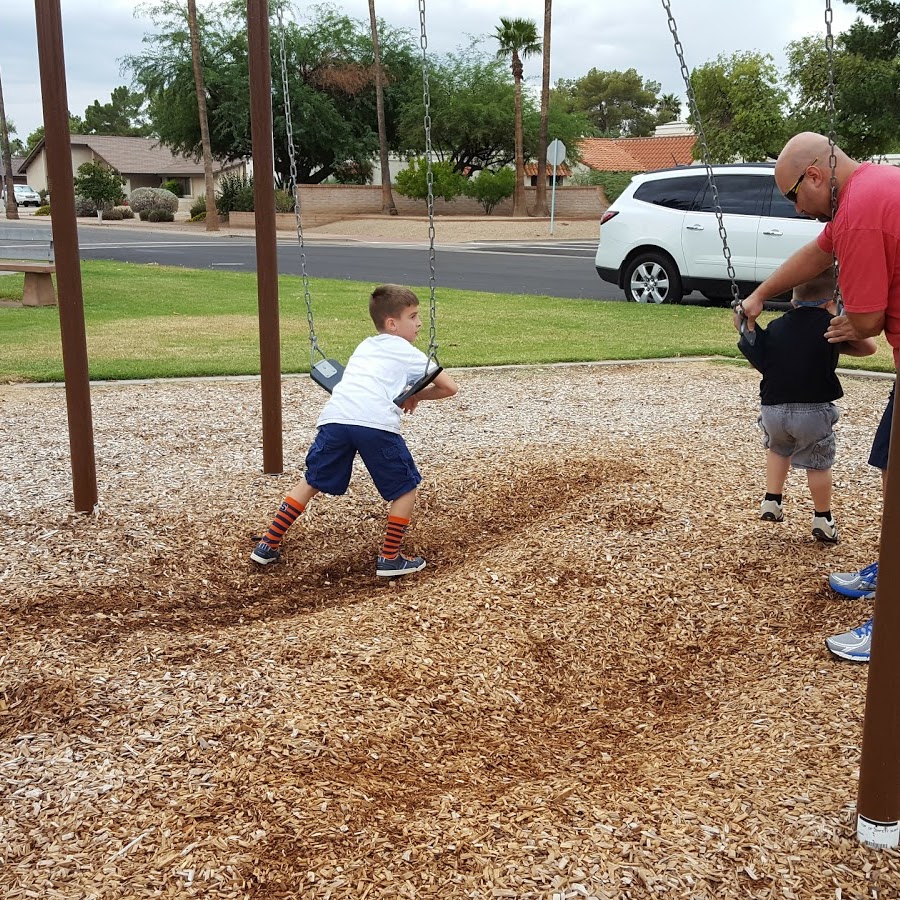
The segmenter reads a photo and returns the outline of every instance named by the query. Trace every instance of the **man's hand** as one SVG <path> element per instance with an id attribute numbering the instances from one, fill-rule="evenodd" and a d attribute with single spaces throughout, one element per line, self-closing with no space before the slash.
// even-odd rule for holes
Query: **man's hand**
<path id="1" fill-rule="evenodd" d="M 845 314 L 831 318 L 830 324 L 824 335 L 829 343 L 840 343 L 860 340 L 862 336 L 858 332 L 850 320 Z"/>

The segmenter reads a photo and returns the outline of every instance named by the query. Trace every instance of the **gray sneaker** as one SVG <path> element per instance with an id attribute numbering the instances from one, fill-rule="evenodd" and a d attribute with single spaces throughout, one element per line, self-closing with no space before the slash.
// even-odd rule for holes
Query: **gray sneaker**
<path id="1" fill-rule="evenodd" d="M 760 503 L 760 519 L 765 521 L 780 522 L 784 520 L 783 507 L 783 503 L 775 500 L 764 500 Z"/>
<path id="2" fill-rule="evenodd" d="M 829 651 L 840 659 L 856 662 L 869 663 L 873 625 L 873 617 L 857 628 L 845 633 L 827 638 L 825 642 Z"/>
<path id="3" fill-rule="evenodd" d="M 423 557 L 406 558 L 402 554 L 393 559 L 388 559 L 381 556 L 378 557 L 376 567 L 376 575 L 383 577 L 396 577 L 421 571 L 427 564 Z"/>
<path id="4" fill-rule="evenodd" d="M 853 598 L 865 597 L 875 592 L 877 584 L 878 563 L 876 562 L 856 572 L 832 573 L 829 578 L 829 584 L 833 590 L 842 595 Z"/>
<path id="5" fill-rule="evenodd" d="M 814 516 L 812 524 L 812 534 L 815 539 L 820 542 L 834 544 L 838 543 L 838 534 L 835 521 L 824 516 Z"/>

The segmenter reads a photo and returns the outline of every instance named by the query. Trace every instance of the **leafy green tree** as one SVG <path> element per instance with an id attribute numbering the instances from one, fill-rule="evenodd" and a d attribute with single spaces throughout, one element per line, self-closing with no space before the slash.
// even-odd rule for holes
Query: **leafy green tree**
<path id="1" fill-rule="evenodd" d="M 115 205 L 122 196 L 122 191 L 124 180 L 117 170 L 103 163 L 90 161 L 81 164 L 78 168 L 74 181 L 75 193 L 92 201 L 97 206 L 98 216 L 102 219 L 102 213 L 104 206 Z"/>
<path id="2" fill-rule="evenodd" d="M 26 141 L 25 151 L 26 155 L 31 152 L 44 137 L 45 133 L 45 129 L 42 124 L 29 134 Z M 69 132 L 76 135 L 83 134 L 85 126 L 83 120 L 78 116 L 73 116 L 69 111 Z"/>
<path id="3" fill-rule="evenodd" d="M 495 30 L 494 37 L 498 43 L 497 58 L 503 60 L 509 59 L 514 82 L 514 121 L 516 186 L 513 197 L 513 216 L 523 216 L 527 214 L 524 178 L 524 149 L 522 95 L 523 61 L 529 57 L 542 53 L 542 46 L 535 21 L 521 18 L 512 19 L 501 17 L 501 23 Z"/>
<path id="4" fill-rule="evenodd" d="M 485 170 L 481 171 L 478 175 L 466 181 L 463 193 L 481 204 L 486 214 L 490 215 L 496 206 L 504 200 L 513 195 L 515 189 L 516 177 L 514 170 L 508 167 L 504 167 L 496 172 Z"/>
<path id="5" fill-rule="evenodd" d="M 145 118 L 146 98 L 142 92 L 129 90 L 126 86 L 120 86 L 112 91 L 109 103 L 100 105 L 99 99 L 85 109 L 83 133 L 88 134 L 131 136 L 150 136 L 151 129 Z"/>
<path id="6" fill-rule="evenodd" d="M 436 158 L 450 162 L 457 172 L 470 176 L 484 169 L 497 170 L 514 162 L 514 87 L 509 68 L 474 45 L 430 60 L 429 79 L 431 87 L 432 142 Z M 567 112 L 559 99 L 551 95 L 548 126 L 551 133 L 572 148 L 590 129 L 590 123 L 582 116 Z M 423 108 L 421 96 L 416 95 L 404 105 L 400 122 L 400 137 L 404 150 L 420 154 L 424 151 Z M 524 153 L 527 159 L 537 155 L 540 123 L 540 113 L 533 99 L 526 94 L 522 97 Z"/>
<path id="7" fill-rule="evenodd" d="M 303 26 L 288 20 L 283 31 L 299 183 L 320 183 L 332 175 L 339 164 L 369 161 L 378 149 L 375 83 L 371 34 L 366 23 L 355 21 L 330 6 L 313 7 L 311 20 Z M 187 21 L 183 2 L 165 0 L 148 10 L 157 31 L 144 37 L 145 51 L 124 61 L 149 98 L 151 121 L 162 142 L 181 154 L 200 157 L 201 141 Z M 251 155 L 246 18 L 246 3 L 225 3 L 214 16 L 200 17 L 198 24 L 207 99 L 212 156 L 223 160 Z M 419 68 L 412 38 L 407 33 L 387 28 L 381 33 L 381 61 L 385 76 L 384 104 L 388 142 L 396 148 L 398 106 L 416 91 Z M 290 170 L 281 79 L 278 30 L 272 29 L 273 117 L 276 172 L 282 184 L 289 184 Z"/>
<path id="8" fill-rule="evenodd" d="M 586 75 L 574 80 L 559 80 L 554 91 L 570 110 L 586 115 L 599 136 L 614 137 L 651 135 L 657 122 L 660 84 L 643 78 L 633 67 L 624 71 L 591 69 Z"/>
<path id="9" fill-rule="evenodd" d="M 836 140 L 852 157 L 862 159 L 897 150 L 900 146 L 900 9 L 896 3 L 861 0 L 855 4 L 870 20 L 857 19 L 849 30 L 836 37 L 834 55 Z M 809 130 L 827 133 L 830 128 L 830 118 L 827 108 L 829 65 L 823 36 L 814 35 L 790 43 L 787 48 L 788 65 L 787 82 L 795 99 L 790 111 L 789 126 L 791 132 Z"/>
<path id="10" fill-rule="evenodd" d="M 417 157 L 410 160 L 408 168 L 400 171 L 395 178 L 396 189 L 404 196 L 421 200 L 427 200 L 427 164 L 424 158 Z M 465 178 L 457 172 L 449 162 L 436 161 L 432 163 L 433 191 L 434 196 L 450 201 L 464 193 L 465 186 Z"/>
<path id="11" fill-rule="evenodd" d="M 738 160 L 757 161 L 778 155 L 785 139 L 785 111 L 789 97 L 780 84 L 777 70 L 771 55 L 754 52 L 740 52 L 722 56 L 697 68 L 691 73 L 691 81 L 712 161 L 722 163 Z M 695 147 L 695 155 L 700 153 L 700 147 Z M 687 120 L 695 125 L 692 117 Z"/>

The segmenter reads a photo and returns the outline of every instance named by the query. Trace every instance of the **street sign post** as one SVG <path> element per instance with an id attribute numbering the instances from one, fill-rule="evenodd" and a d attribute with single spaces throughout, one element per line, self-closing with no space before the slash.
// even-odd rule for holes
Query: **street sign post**
<path id="1" fill-rule="evenodd" d="M 547 162 L 553 164 L 553 178 L 551 196 L 550 234 L 554 234 L 555 195 L 557 176 L 557 166 L 564 162 L 566 155 L 567 149 L 560 139 L 555 139 L 547 146 Z"/>

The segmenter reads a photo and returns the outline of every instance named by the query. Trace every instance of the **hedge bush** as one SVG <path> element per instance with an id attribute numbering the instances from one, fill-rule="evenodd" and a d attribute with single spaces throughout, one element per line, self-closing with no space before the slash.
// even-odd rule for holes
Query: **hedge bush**
<path id="1" fill-rule="evenodd" d="M 206 205 L 206 199 L 205 194 L 199 194 L 190 208 L 190 214 L 191 220 L 196 219 L 202 212 L 205 219 Z"/>
<path id="2" fill-rule="evenodd" d="M 131 193 L 128 199 L 128 203 L 134 212 L 144 219 L 142 213 L 156 210 L 170 212 L 173 216 L 178 210 L 178 197 L 170 191 L 160 188 L 138 188 Z"/>
<path id="3" fill-rule="evenodd" d="M 45 204 L 36 209 L 34 215 L 37 216 L 49 216 L 51 212 L 50 206 Z"/>
<path id="4" fill-rule="evenodd" d="M 77 217 L 96 217 L 97 213 L 97 207 L 93 200 L 80 195 L 75 195 L 74 201 L 75 205 L 75 213 Z"/>
<path id="5" fill-rule="evenodd" d="M 170 222 L 174 221 L 174 213 L 168 210 L 160 209 L 152 209 L 147 212 L 147 221 L 154 222 Z"/>

